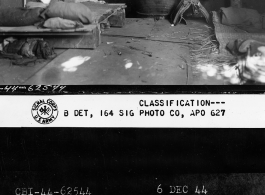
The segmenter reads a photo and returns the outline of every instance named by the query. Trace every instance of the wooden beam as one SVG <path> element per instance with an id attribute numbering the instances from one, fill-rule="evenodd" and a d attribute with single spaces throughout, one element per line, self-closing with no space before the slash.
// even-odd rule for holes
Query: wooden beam
<path id="1" fill-rule="evenodd" d="M 88 49 L 94 49 L 99 46 L 101 42 L 100 29 L 99 24 L 95 25 L 93 25 L 93 27 L 90 31 L 84 32 L 32 32 L 34 31 L 22 32 L 13 31 L 5 32 L 0 32 L 1 39 L 8 38 L 6 37 L 12 36 L 16 36 L 16 38 L 24 37 L 25 38 L 31 38 L 36 37 L 40 38 L 40 37 L 49 42 L 50 45 L 55 48 L 67 48 L 75 49 L 73 48 Z"/>

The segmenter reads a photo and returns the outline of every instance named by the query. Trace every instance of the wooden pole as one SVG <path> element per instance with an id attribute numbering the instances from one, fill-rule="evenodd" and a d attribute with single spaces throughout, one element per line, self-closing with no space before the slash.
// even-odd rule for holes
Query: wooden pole
<path id="1" fill-rule="evenodd" d="M 242 0 L 230 0 L 230 6 L 232 7 L 236 7 L 241 8 L 242 6 Z"/>

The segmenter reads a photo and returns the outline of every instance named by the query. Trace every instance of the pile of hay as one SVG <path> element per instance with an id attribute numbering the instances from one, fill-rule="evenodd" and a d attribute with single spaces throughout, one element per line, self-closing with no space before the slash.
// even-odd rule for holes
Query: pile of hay
<path id="1" fill-rule="evenodd" d="M 224 79 L 233 84 L 238 84 L 240 81 L 238 77 L 235 65 L 237 61 L 237 58 L 226 52 L 220 52 L 220 45 L 217 40 L 215 32 L 213 28 L 207 25 L 204 26 L 207 27 L 207 30 L 197 29 L 191 29 L 190 34 L 198 34 L 198 36 L 194 36 L 189 40 L 195 43 L 191 45 L 190 50 L 191 61 L 191 65 L 195 73 L 203 73 L 203 76 L 215 77 L 219 79 Z"/>

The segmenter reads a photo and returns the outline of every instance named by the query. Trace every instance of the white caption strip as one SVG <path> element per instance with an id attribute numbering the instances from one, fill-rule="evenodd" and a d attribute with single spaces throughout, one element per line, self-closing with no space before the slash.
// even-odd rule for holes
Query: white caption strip
<path id="1" fill-rule="evenodd" d="M 265 127 L 265 95 L 75 95 L 73 96 L 69 95 L 61 96 L 0 96 L 0 126 L 3 127 L 176 127 L 219 128 L 253 128 L 251 127 L 261 128 Z"/>

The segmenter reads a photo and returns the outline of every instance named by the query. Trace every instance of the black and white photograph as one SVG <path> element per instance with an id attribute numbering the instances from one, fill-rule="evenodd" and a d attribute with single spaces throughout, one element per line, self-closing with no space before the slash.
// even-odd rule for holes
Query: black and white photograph
<path id="1" fill-rule="evenodd" d="M 0 53 L 0 85 L 7 85 L 242 85 L 246 84 L 259 85 L 264 83 L 265 27 L 264 0 L 112 0 L 103 1 L 97 0 L 0 0 L 0 7 Z"/>
<path id="2" fill-rule="evenodd" d="M 259 0 L 60 0 L 0 0 L 0 195 L 107 195 L 111 194 L 134 195 L 169 195 L 174 194 L 189 195 L 265 195 L 265 190 L 265 89 L 263 85 L 265 81 L 265 0 Z"/>

